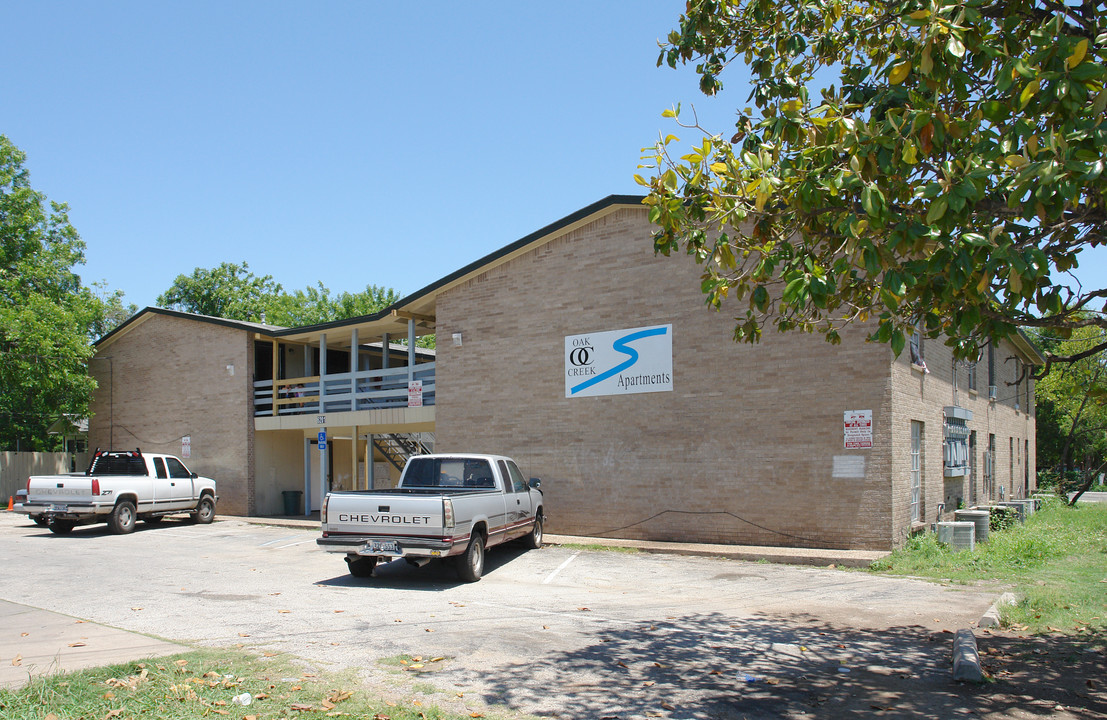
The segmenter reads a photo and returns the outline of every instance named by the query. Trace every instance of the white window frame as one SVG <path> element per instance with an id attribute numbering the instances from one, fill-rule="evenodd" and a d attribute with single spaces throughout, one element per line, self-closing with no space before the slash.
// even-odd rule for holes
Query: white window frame
<path id="1" fill-rule="evenodd" d="M 922 464 L 922 429 L 923 423 L 918 421 L 911 421 L 911 446 L 910 459 L 911 463 L 910 474 L 910 498 L 911 522 L 921 522 L 922 516 L 921 480 Z"/>

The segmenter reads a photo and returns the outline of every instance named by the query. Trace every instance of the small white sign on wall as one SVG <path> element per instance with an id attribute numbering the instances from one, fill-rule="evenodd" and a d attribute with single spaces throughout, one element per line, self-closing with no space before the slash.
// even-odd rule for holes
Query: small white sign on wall
<path id="1" fill-rule="evenodd" d="M 872 410 L 849 410 L 844 412 L 844 448 L 849 449 L 865 449 L 873 447 L 872 421 Z"/>
<path id="2" fill-rule="evenodd" d="M 182 437 L 182 444 L 181 455 L 183 459 L 187 459 L 191 457 L 191 436 L 187 435 Z"/>
<path id="3" fill-rule="evenodd" d="M 649 327 L 566 336 L 564 351 L 565 397 L 569 398 L 673 391 L 672 324 Z"/>
<path id="4" fill-rule="evenodd" d="M 414 408 L 417 407 L 423 407 L 423 380 L 414 380 L 408 382 L 408 407 Z"/>

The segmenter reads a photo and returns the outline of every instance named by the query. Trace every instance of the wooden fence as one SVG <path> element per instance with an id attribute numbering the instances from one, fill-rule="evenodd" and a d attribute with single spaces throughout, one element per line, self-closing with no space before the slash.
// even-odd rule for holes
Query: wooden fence
<path id="1" fill-rule="evenodd" d="M 71 454 L 61 452 L 47 453 L 29 452 L 0 452 L 0 510 L 6 508 L 9 497 L 13 497 L 18 489 L 25 488 L 28 476 L 42 474 L 63 474 L 71 471 Z M 85 454 L 77 455 L 78 469 L 82 472 L 87 465 L 80 464 Z"/>

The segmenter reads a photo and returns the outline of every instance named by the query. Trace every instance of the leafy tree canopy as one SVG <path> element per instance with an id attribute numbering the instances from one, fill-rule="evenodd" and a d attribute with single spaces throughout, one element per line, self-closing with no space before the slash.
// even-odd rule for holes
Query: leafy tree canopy
<path id="1" fill-rule="evenodd" d="M 250 271 L 247 262 L 239 264 L 225 263 L 214 269 L 196 268 L 190 276 L 178 275 L 171 288 L 157 298 L 158 305 L 183 311 L 236 320 L 265 323 L 285 327 L 297 327 L 325 323 L 378 313 L 401 298 L 394 289 L 368 284 L 363 292 L 353 293 L 344 291 L 335 295 L 321 283 L 288 293 L 268 275 L 259 278 Z M 434 336 L 422 336 L 416 343 L 422 347 L 434 347 Z"/>
<path id="2" fill-rule="evenodd" d="M 259 278 L 250 271 L 245 261 L 241 265 L 224 262 L 214 269 L 196 268 L 191 275 L 179 275 L 168 290 L 156 299 L 159 306 L 197 314 L 243 321 L 260 322 L 273 297 L 282 292 L 282 288 L 269 274 Z"/>
<path id="3" fill-rule="evenodd" d="M 274 297 L 267 313 L 270 322 L 288 327 L 318 324 L 376 313 L 400 299 L 395 290 L 374 285 L 367 285 L 365 291 L 358 293 L 342 292 L 335 296 L 319 281 L 315 286 Z"/>
<path id="4" fill-rule="evenodd" d="M 92 355 L 91 340 L 113 328 L 127 312 L 121 292 L 109 293 L 102 287 L 84 287 L 73 268 L 84 263 L 84 243 L 68 220 L 66 204 L 47 202 L 45 195 L 31 187 L 24 153 L 0 134 L 0 449 L 48 450 L 56 444 L 46 433 L 50 425 L 63 414 L 86 416 L 91 391 L 96 385 L 87 373 L 87 359 Z"/>
<path id="5" fill-rule="evenodd" d="M 1036 386 L 1039 466 L 1053 469 L 1058 474 L 1062 491 L 1083 493 L 1107 466 L 1107 351 L 1101 351 L 1064 365 L 1038 382 Z M 1075 330 L 1069 339 L 1060 339 L 1037 332 L 1034 337 L 1039 346 L 1061 355 L 1079 355 L 1103 342 L 1103 333 L 1096 328 L 1087 327 Z"/>
<path id="6" fill-rule="evenodd" d="M 1107 88 L 1107 4 L 1102 0 L 890 0 L 692 0 L 661 48 L 658 64 L 695 64 L 702 91 L 711 96 L 723 90 L 721 75 L 730 63 L 742 62 L 750 69 L 753 107 L 738 111 L 735 133 L 713 134 L 676 108 L 665 112 L 697 137 L 689 149 L 671 134 L 643 152 L 651 177 L 635 176 L 647 189 L 656 250 L 666 255 L 683 249 L 703 265 L 702 290 L 716 309 L 727 296 L 741 303 L 734 339 L 757 342 L 765 326 L 821 333 L 833 343 L 846 322 L 872 321 L 872 340 L 889 343 L 898 355 L 916 325 L 930 338 L 944 338 L 959 357 L 972 357 L 991 338 L 1008 337 L 1020 327 L 1042 328 L 1065 338 L 1083 326 L 1107 329 L 1107 286 L 1083 286 L 1070 274 L 1085 251 L 1107 243 Z M 1048 354 L 1050 361 L 1077 360 L 1105 349 L 1102 341 L 1072 355 Z"/>

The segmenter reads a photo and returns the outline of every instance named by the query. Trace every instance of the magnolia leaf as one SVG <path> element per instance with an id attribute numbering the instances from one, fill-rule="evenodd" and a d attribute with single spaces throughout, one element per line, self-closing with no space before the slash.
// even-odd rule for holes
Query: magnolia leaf
<path id="1" fill-rule="evenodd" d="M 948 208 L 948 201 L 947 196 L 943 196 L 936 199 L 929 207 L 926 218 L 926 223 L 931 225 L 941 220 L 944 216 Z"/>
<path id="2" fill-rule="evenodd" d="M 893 85 L 900 85 L 908 76 L 912 67 L 912 63 L 909 61 L 904 61 L 894 66 L 889 75 L 889 82 Z"/>
<path id="3" fill-rule="evenodd" d="M 1040 81 L 1036 79 L 1028 84 L 1023 90 L 1020 95 L 1020 108 L 1024 108 L 1034 96 L 1038 93 L 1040 86 Z"/>
<path id="4" fill-rule="evenodd" d="M 911 13 L 908 17 L 914 20 L 923 20 L 929 18 L 931 14 L 928 9 L 921 9 Z"/>
<path id="5" fill-rule="evenodd" d="M 11 661 L 12 666 L 18 667 L 22 665 L 22 659 L 23 659 L 21 654 L 17 654 Z"/>
<path id="6" fill-rule="evenodd" d="M 1066 60 L 1067 67 L 1070 71 L 1082 63 L 1086 55 L 1088 46 L 1088 39 L 1084 38 L 1079 41 L 1075 47 L 1072 54 Z"/>
<path id="7" fill-rule="evenodd" d="M 784 113 L 798 112 L 803 106 L 803 102 L 798 99 L 793 99 L 782 104 L 781 109 Z"/>
<path id="8" fill-rule="evenodd" d="M 1005 157 L 1005 164 L 1012 169 L 1019 169 L 1026 166 L 1028 164 L 1028 160 L 1023 156 L 1015 154 L 1012 154 Z"/>
<path id="9" fill-rule="evenodd" d="M 962 58 L 965 54 L 966 50 L 961 40 L 954 35 L 951 34 L 947 45 L 947 49 L 950 54 L 958 58 Z"/>

